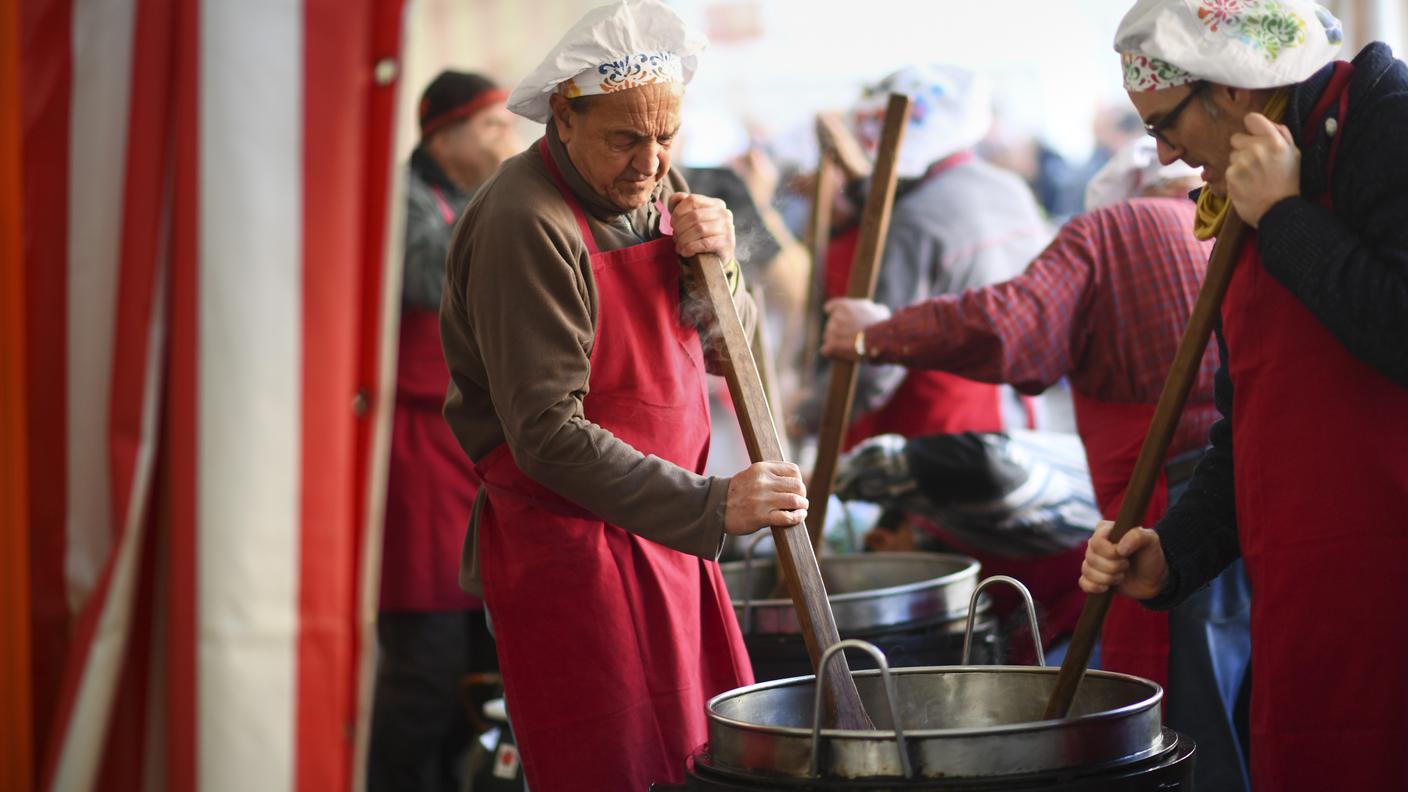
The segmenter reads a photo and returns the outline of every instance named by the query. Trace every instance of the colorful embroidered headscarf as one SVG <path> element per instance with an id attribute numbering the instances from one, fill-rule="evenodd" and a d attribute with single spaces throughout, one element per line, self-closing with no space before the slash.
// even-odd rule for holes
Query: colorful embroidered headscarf
<path id="1" fill-rule="evenodd" d="M 658 83 L 689 83 L 697 67 L 699 54 L 708 46 L 704 34 L 687 27 L 676 12 L 660 0 L 625 0 L 591 10 L 566 33 L 540 65 L 511 92 L 508 109 L 531 120 L 545 123 L 551 115 L 549 96 L 560 89 L 569 98 L 610 93 Z"/>
<path id="2" fill-rule="evenodd" d="M 991 92 L 987 82 L 974 72 L 952 65 L 933 64 L 907 66 L 865 89 L 863 96 L 851 112 L 857 139 L 873 157 L 876 151 L 883 126 L 883 119 L 890 92 L 906 94 L 912 99 L 911 112 L 898 160 L 897 171 L 900 177 L 919 177 L 935 162 L 972 147 L 982 140 L 992 125 Z"/>
<path id="3" fill-rule="evenodd" d="M 1309 0 L 1138 0 L 1121 22 L 1115 38 L 1115 49 L 1121 56 L 1126 91 L 1133 92 L 1155 91 L 1203 80 L 1239 88 L 1258 89 L 1290 85 L 1306 79 L 1336 56 L 1344 39 L 1340 22 L 1324 8 Z"/>

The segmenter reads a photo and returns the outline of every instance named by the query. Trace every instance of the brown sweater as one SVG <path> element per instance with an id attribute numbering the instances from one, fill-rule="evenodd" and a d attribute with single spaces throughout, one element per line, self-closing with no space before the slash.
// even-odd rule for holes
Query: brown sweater
<path id="1" fill-rule="evenodd" d="M 508 161 L 484 184 L 458 223 L 450 252 L 441 316 L 442 344 L 451 376 L 444 414 L 462 447 L 472 460 L 480 460 L 505 441 L 523 473 L 612 524 L 673 549 L 708 559 L 716 558 L 722 542 L 728 478 L 705 477 L 654 456 L 647 456 L 584 417 L 583 401 L 589 390 L 590 363 L 599 306 L 589 255 L 572 215 L 534 145 Z M 547 140 L 558 167 L 585 210 L 598 247 L 606 252 L 658 238 L 659 218 L 653 202 L 688 188 L 673 170 L 646 206 L 624 215 L 594 193 L 581 178 L 549 124 Z M 472 590 L 478 585 L 473 518 L 462 564 L 461 584 Z M 736 306 L 749 332 L 755 324 L 754 306 L 743 289 L 737 289 Z"/>

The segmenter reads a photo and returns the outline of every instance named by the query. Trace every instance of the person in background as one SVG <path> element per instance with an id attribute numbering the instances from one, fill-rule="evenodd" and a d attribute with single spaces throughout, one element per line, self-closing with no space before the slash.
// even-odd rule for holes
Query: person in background
<path id="1" fill-rule="evenodd" d="M 1196 171 L 1180 163 L 1160 164 L 1153 139 L 1143 137 L 1123 148 L 1093 179 L 1086 194 L 1091 210 L 1072 219 L 1022 274 L 1005 283 L 923 301 L 891 315 L 885 306 L 851 299 L 832 302 L 823 353 L 848 358 L 863 348 L 866 359 L 951 372 L 982 381 L 1012 383 L 1025 393 L 1038 393 L 1067 376 L 1071 382 L 1080 434 L 1101 513 L 1111 519 L 1117 512 L 1204 275 L 1210 247 L 1193 235 L 1194 205 L 1184 196 L 1197 182 Z M 1110 611 L 1102 643 L 1102 667 L 1152 679 L 1167 687 L 1167 723 L 1194 738 L 1199 747 L 1198 787 L 1222 790 L 1246 789 L 1245 770 L 1232 715 L 1249 660 L 1249 589 L 1242 565 L 1235 566 L 1165 619 L 1124 601 Z M 1203 452 L 1216 412 L 1212 399 L 1216 355 L 1209 345 L 1175 436 L 1147 518 L 1156 520 L 1184 487 Z M 1078 588 L 1063 585 L 1075 580 L 1085 552 L 1081 546 L 1026 573 L 1035 589 L 1055 580 L 1067 594 L 1064 629 L 1071 630 L 1084 600 Z"/>
<path id="2" fill-rule="evenodd" d="M 1215 399 L 1220 418 L 1210 431 L 1211 445 L 1183 495 L 1153 530 L 1135 528 L 1113 546 L 1103 523 L 1090 540 L 1080 585 L 1092 594 L 1111 588 L 1156 610 L 1179 606 L 1240 557 L 1256 588 L 1252 606 L 1251 779 L 1257 791 L 1408 789 L 1408 768 L 1397 749 L 1408 726 L 1408 681 L 1395 662 L 1408 646 L 1408 531 L 1404 530 L 1403 507 L 1408 495 L 1408 177 L 1402 130 L 1408 129 L 1408 67 L 1382 43 L 1370 43 L 1350 62 L 1336 60 L 1344 33 L 1330 12 L 1308 0 L 1225 3 L 1141 0 L 1126 14 L 1116 35 L 1128 95 L 1158 145 L 1160 160 L 1200 166 L 1205 184 L 1198 201 L 1196 232 L 1201 239 L 1223 235 L 1226 213 L 1235 210 L 1247 229 L 1222 303 Z"/>
<path id="3" fill-rule="evenodd" d="M 876 302 L 895 310 L 920 300 L 999 282 L 1017 275 L 1051 237 L 1034 198 L 1021 179 L 976 157 L 972 150 L 988 131 L 992 119 L 987 83 L 971 71 L 948 65 L 908 66 L 868 88 L 852 113 L 859 142 L 872 157 L 878 146 L 888 94 L 905 93 L 913 99 L 910 119 L 899 154 L 897 191 L 875 291 Z M 906 436 L 966 431 L 995 432 L 1004 427 L 1000 388 L 942 371 L 907 370 L 899 366 L 871 365 L 860 370 L 855 399 L 855 415 L 846 440 L 847 448 L 872 435 L 894 433 Z M 839 232 L 828 252 L 825 273 L 825 296 L 831 300 L 845 295 L 858 237 L 858 226 Z M 821 411 L 820 393 L 801 406 L 804 423 L 813 427 Z"/>
<path id="4" fill-rule="evenodd" d="M 440 412 L 450 378 L 440 345 L 438 317 L 447 254 L 455 223 L 476 190 L 505 159 L 523 149 L 505 104 L 507 95 L 484 76 L 446 70 L 426 87 L 419 105 L 420 140 L 407 167 L 407 196 L 396 398 L 389 457 L 378 630 L 379 651 L 369 759 L 368 787 L 371 792 L 458 790 L 460 758 L 473 735 L 459 690 L 465 675 L 497 667 L 480 600 L 462 593 L 458 585 L 458 551 L 476 492 L 471 469 Z"/>
<path id="5" fill-rule="evenodd" d="M 695 72 L 706 40 L 660 0 L 629 0 L 590 10 L 509 97 L 511 111 L 547 126 L 544 137 L 500 168 L 467 209 L 452 244 L 440 325 L 452 379 L 444 413 L 483 484 L 464 544 L 460 583 L 484 597 L 497 644 L 507 708 L 529 787 L 535 792 L 644 791 L 653 783 L 682 783 L 688 755 L 707 740 L 705 704 L 710 697 L 753 681 L 748 655 L 716 561 L 724 536 L 804 524 L 807 503 L 799 469 L 787 463 L 757 463 L 728 478 L 701 475 L 710 442 L 705 373 L 718 362 L 705 354 L 682 281 L 682 258 L 709 252 L 721 260 L 746 332 L 757 320 L 734 255 L 735 233 L 729 212 L 719 199 L 692 193 L 671 166 L 685 85 Z"/>

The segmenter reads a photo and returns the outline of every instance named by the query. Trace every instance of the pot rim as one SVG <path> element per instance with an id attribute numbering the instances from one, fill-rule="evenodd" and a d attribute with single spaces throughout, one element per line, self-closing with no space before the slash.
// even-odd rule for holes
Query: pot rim
<path id="1" fill-rule="evenodd" d="M 981 728 L 923 729 L 904 729 L 905 738 L 911 742 L 926 738 L 1002 736 L 1049 730 L 1060 724 L 1085 724 L 1125 718 L 1159 705 L 1165 692 L 1158 683 L 1140 677 L 1111 671 L 1088 669 L 1085 674 L 1102 678 L 1130 682 L 1152 688 L 1152 693 L 1142 700 L 1117 708 L 1074 717 L 1033 721 Z M 740 731 L 755 732 L 778 736 L 811 739 L 813 728 L 774 726 L 742 721 L 719 714 L 715 709 L 716 705 L 728 699 L 753 692 L 815 681 L 813 674 L 757 683 L 718 694 L 706 702 L 706 716 L 710 720 Z M 968 665 L 964 666 L 919 666 L 890 669 L 890 676 L 920 674 L 931 672 L 1056 674 L 1060 667 L 988 665 Z M 848 730 L 823 728 L 820 735 L 834 739 L 895 739 L 895 730 Z M 852 672 L 853 677 L 879 676 L 881 672 L 877 669 Z"/>

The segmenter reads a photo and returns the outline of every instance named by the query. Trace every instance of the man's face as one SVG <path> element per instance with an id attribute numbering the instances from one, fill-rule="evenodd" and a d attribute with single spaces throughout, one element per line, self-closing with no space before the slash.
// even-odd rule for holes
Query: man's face
<path id="1" fill-rule="evenodd" d="M 465 121 L 451 125 L 435 133 L 436 140 L 432 145 L 437 152 L 436 157 L 449 176 L 464 187 L 471 188 L 487 179 L 503 161 L 522 150 L 523 146 L 514 127 L 513 117 L 504 103 L 497 103 L 475 114 Z"/>
<path id="2" fill-rule="evenodd" d="M 1191 167 L 1202 168 L 1203 180 L 1214 194 L 1226 196 L 1227 192 L 1225 176 L 1231 153 L 1230 136 L 1243 129 L 1243 117 L 1253 109 L 1251 92 L 1213 84 L 1206 87 L 1203 96 L 1195 97 L 1184 106 L 1172 123 L 1164 128 L 1157 149 L 1160 162 L 1168 164 L 1180 159 Z M 1194 90 L 1192 84 L 1148 92 L 1129 93 L 1130 100 L 1146 125 L 1158 125 Z M 1216 112 L 1209 112 L 1209 101 L 1216 108 Z"/>
<path id="3" fill-rule="evenodd" d="M 593 97 L 588 111 L 575 113 L 562 96 L 552 96 L 554 122 L 574 166 L 592 189 L 622 211 L 634 210 L 645 204 L 669 168 L 671 149 L 680 126 L 681 85 L 675 84 L 654 84 Z"/>

